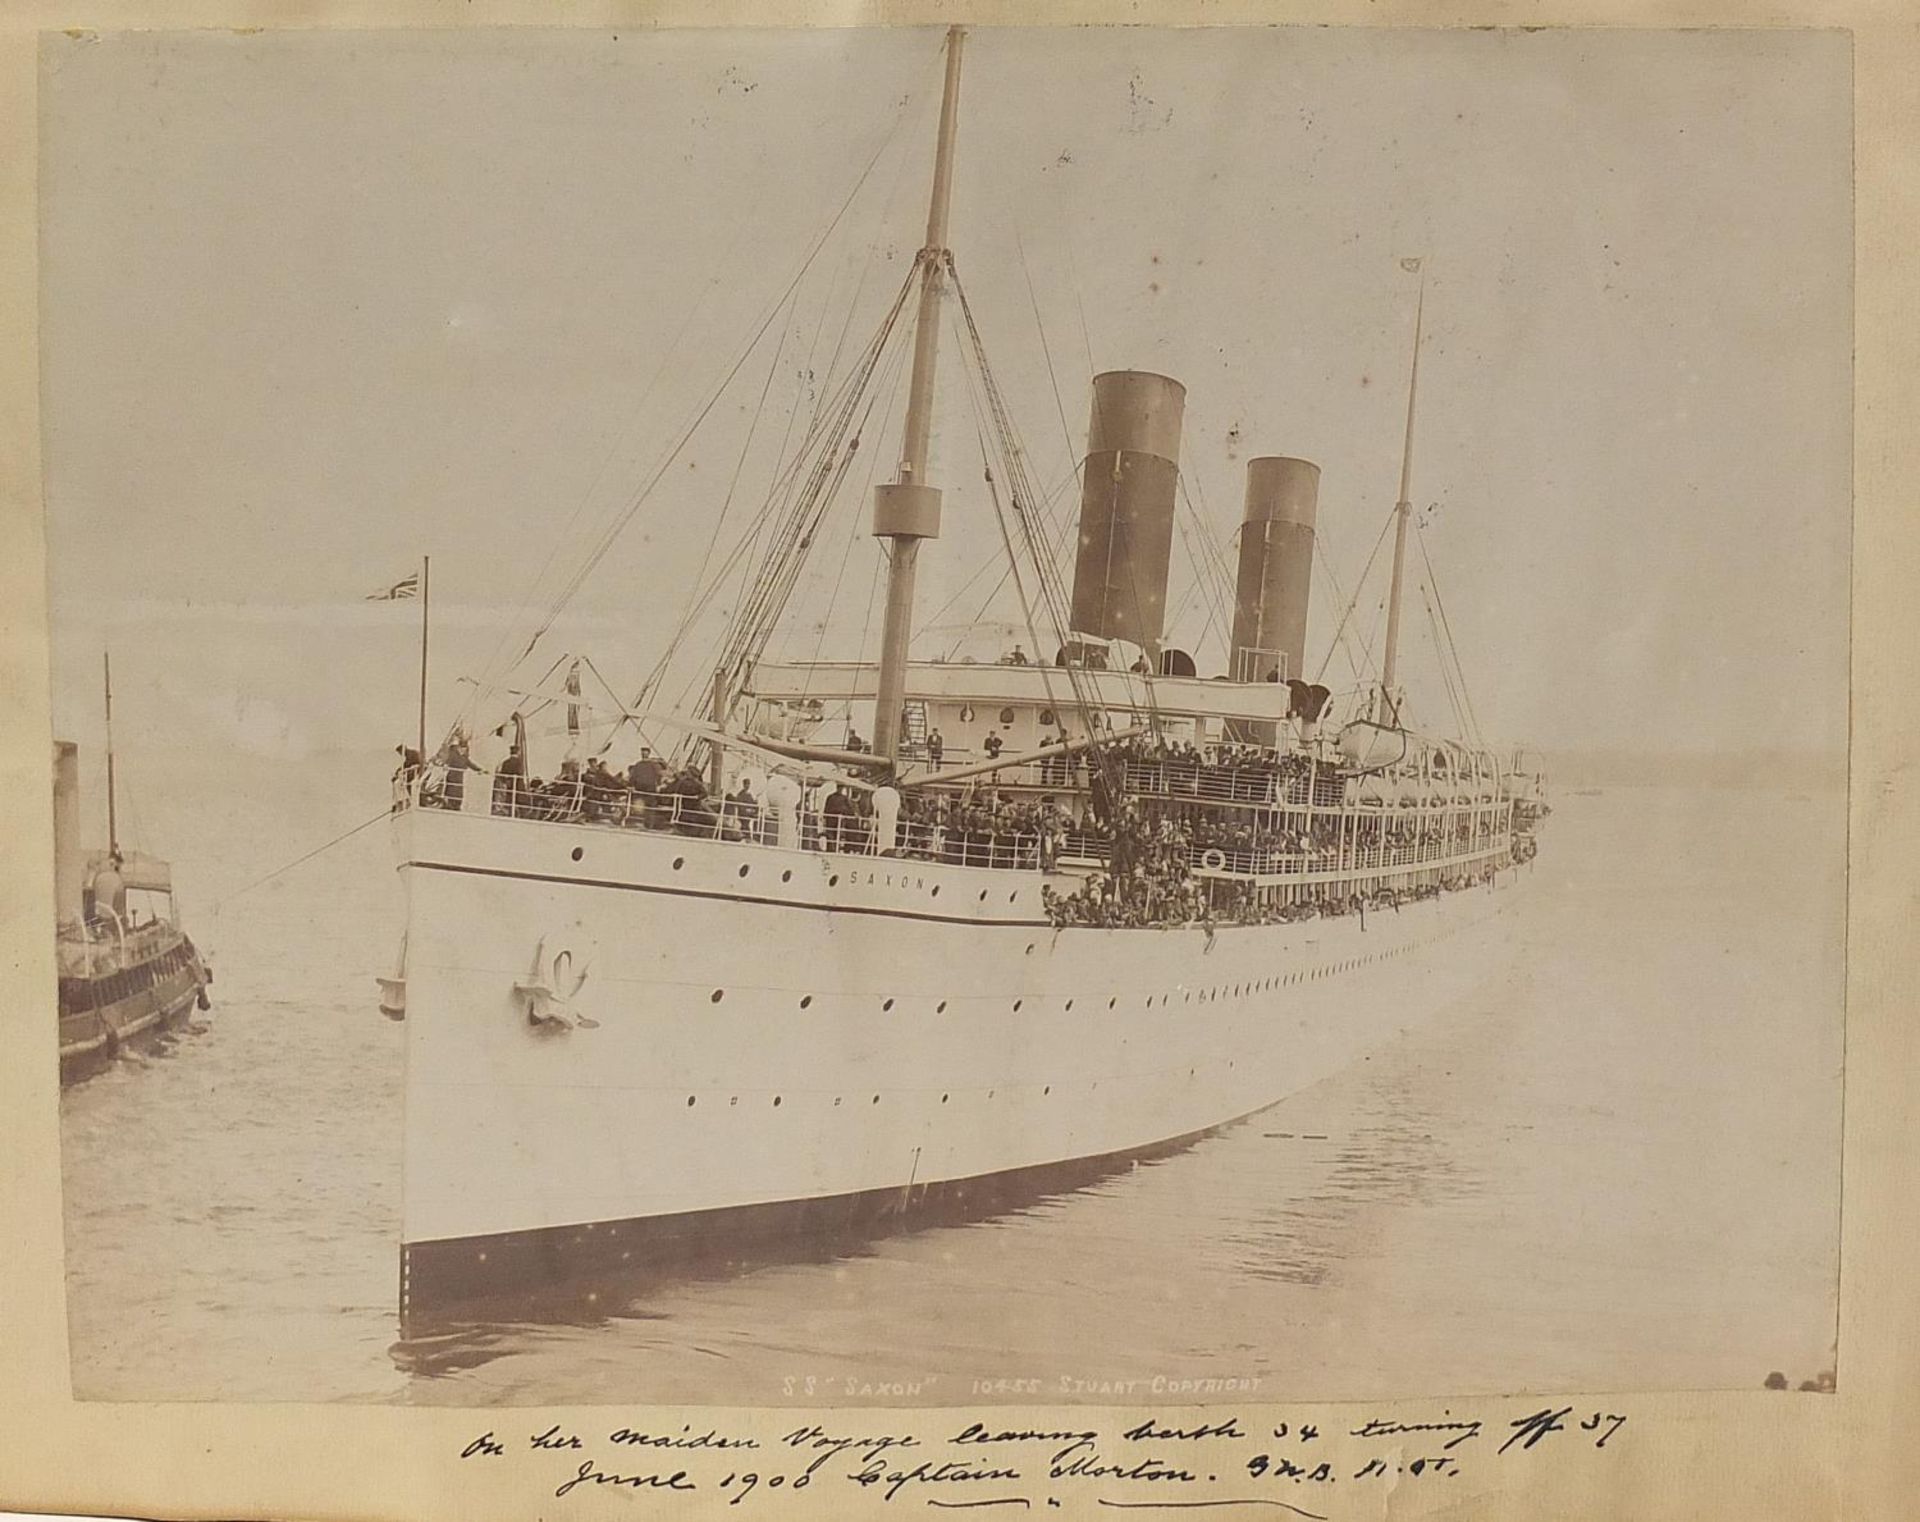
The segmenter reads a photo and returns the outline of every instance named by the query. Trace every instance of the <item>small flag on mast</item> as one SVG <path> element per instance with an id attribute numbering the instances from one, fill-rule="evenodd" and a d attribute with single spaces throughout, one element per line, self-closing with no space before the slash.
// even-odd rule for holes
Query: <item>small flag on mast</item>
<path id="1" fill-rule="evenodd" d="M 388 587 L 367 595 L 365 601 L 404 600 L 416 598 L 419 594 L 420 582 L 420 573 L 415 571 Z"/>

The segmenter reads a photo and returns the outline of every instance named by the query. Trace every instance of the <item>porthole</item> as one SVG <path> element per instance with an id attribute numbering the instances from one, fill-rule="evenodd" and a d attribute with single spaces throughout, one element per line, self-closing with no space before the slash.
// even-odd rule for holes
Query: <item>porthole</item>
<path id="1" fill-rule="evenodd" d="M 833 1101 L 833 1107 L 841 1107 L 842 1103 L 842 1097 L 836 1096 Z"/>
<path id="2" fill-rule="evenodd" d="M 696 1096 L 689 1095 L 686 1102 L 687 1107 L 693 1107 L 696 1103 Z"/>
<path id="3" fill-rule="evenodd" d="M 986 901 L 987 895 L 987 890 L 984 889 L 979 892 L 979 901 L 983 903 Z"/>
<path id="4" fill-rule="evenodd" d="M 936 1005 L 936 1014 L 945 1014 L 947 1007 L 947 1001 L 943 1000 Z"/>
<path id="5" fill-rule="evenodd" d="M 730 1096 L 730 1107 L 737 1107 L 738 1103 L 738 1096 Z"/>
<path id="6" fill-rule="evenodd" d="M 781 882 L 786 883 L 791 882 L 792 874 L 790 869 L 782 871 Z"/>
<path id="7" fill-rule="evenodd" d="M 782 1097 L 777 1095 L 773 1097 L 772 1103 L 773 1107 L 780 1107 L 782 1103 Z"/>
<path id="8" fill-rule="evenodd" d="M 679 871 L 684 867 L 685 861 L 684 857 L 675 857 L 671 864 L 672 870 Z"/>
<path id="9" fill-rule="evenodd" d="M 943 1094 L 940 1103 L 945 1104 L 949 1102 L 949 1095 Z"/>
<path id="10" fill-rule="evenodd" d="M 882 1006 L 883 1012 L 890 1012 L 894 1006 L 895 1000 L 891 997 L 884 1000 Z"/>
<path id="11" fill-rule="evenodd" d="M 1009 904 L 1015 903 L 1017 899 L 1017 890 L 1014 892 L 1009 892 L 1008 899 Z"/>
<path id="12" fill-rule="evenodd" d="M 1117 1003 L 1117 997 L 1110 997 L 1107 1008 L 1110 1010 L 1115 1010 Z"/>
<path id="13" fill-rule="evenodd" d="M 880 1096 L 876 1093 L 872 1098 L 871 1103 L 877 1106 L 880 1102 Z"/>
<path id="14" fill-rule="evenodd" d="M 1023 1002 L 1022 1000 L 1015 1000 L 1012 1007 L 1014 1012 L 1017 1013 L 1021 1010 Z"/>
<path id="15" fill-rule="evenodd" d="M 570 857 L 574 862 L 578 862 L 582 860 L 584 855 L 584 851 L 582 847 L 576 846 L 570 851 Z"/>
<path id="16" fill-rule="evenodd" d="M 1051 1090 L 1050 1086 L 1043 1087 L 1043 1097 L 1050 1096 Z"/>
<path id="17" fill-rule="evenodd" d="M 937 884 L 932 887 L 930 896 L 937 898 L 940 892 L 940 885 Z"/>
<path id="18" fill-rule="evenodd" d="M 813 996 L 809 994 L 801 997 L 799 1001 L 799 1009 L 804 1010 L 809 1009 L 813 1001 Z"/>
<path id="19" fill-rule="evenodd" d="M 1028 943 L 1024 953 L 1027 955 L 1031 955 L 1036 948 L 1036 943 Z"/>
<path id="20" fill-rule="evenodd" d="M 750 864 L 742 863 L 738 869 L 738 876 L 744 879 L 749 875 L 750 869 Z"/>
<path id="21" fill-rule="evenodd" d="M 1071 1012 L 1074 1002 L 1072 999 L 1068 999 L 1065 1003 L 1064 1012 Z"/>
<path id="22" fill-rule="evenodd" d="M 717 1004 L 722 1001 L 724 994 L 724 989 L 715 989 L 710 996 L 710 1002 Z"/>
<path id="23" fill-rule="evenodd" d="M 828 887 L 837 887 L 839 880 L 838 874 L 834 874 L 829 877 Z"/>

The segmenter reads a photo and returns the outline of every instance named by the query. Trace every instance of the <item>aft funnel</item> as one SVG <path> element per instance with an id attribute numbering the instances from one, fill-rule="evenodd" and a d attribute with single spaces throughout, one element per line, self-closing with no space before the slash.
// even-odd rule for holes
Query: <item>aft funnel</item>
<path id="1" fill-rule="evenodd" d="M 1298 678 L 1303 674 L 1320 467 L 1304 460 L 1284 457 L 1262 457 L 1249 461 L 1239 556 L 1230 676 L 1243 682 Z"/>

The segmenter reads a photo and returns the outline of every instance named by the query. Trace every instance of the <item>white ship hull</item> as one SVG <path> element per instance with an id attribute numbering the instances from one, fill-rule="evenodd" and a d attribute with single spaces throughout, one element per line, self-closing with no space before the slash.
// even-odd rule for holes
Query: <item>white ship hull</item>
<path id="1" fill-rule="evenodd" d="M 767 1249 L 799 1255 L 886 1220 L 955 1208 L 977 1211 L 1184 1142 L 1318 1082 L 1467 991 L 1499 961 L 1513 876 L 1384 912 L 1216 930 L 1053 928 L 1041 907 L 1041 873 L 771 848 L 661 834 L 412 808 L 395 822 L 409 904 L 402 1312 L 418 1318 L 463 1299 L 577 1294 L 590 1277 Z M 552 1019 L 530 1018 L 529 970 L 565 951 L 586 980 Z"/>

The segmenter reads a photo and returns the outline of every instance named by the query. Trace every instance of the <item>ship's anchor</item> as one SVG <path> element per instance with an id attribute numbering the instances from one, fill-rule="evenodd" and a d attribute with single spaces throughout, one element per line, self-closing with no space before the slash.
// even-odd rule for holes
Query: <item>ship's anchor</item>
<path id="1" fill-rule="evenodd" d="M 576 1028 L 597 1028 L 599 1022 L 573 1011 L 571 1004 L 587 980 L 589 969 L 583 964 L 576 972 L 572 950 L 563 949 L 548 957 L 546 938 L 542 937 L 536 947 L 529 974 L 512 985 L 515 997 L 523 1001 L 529 1023 L 545 1032 L 559 1032 Z"/>

